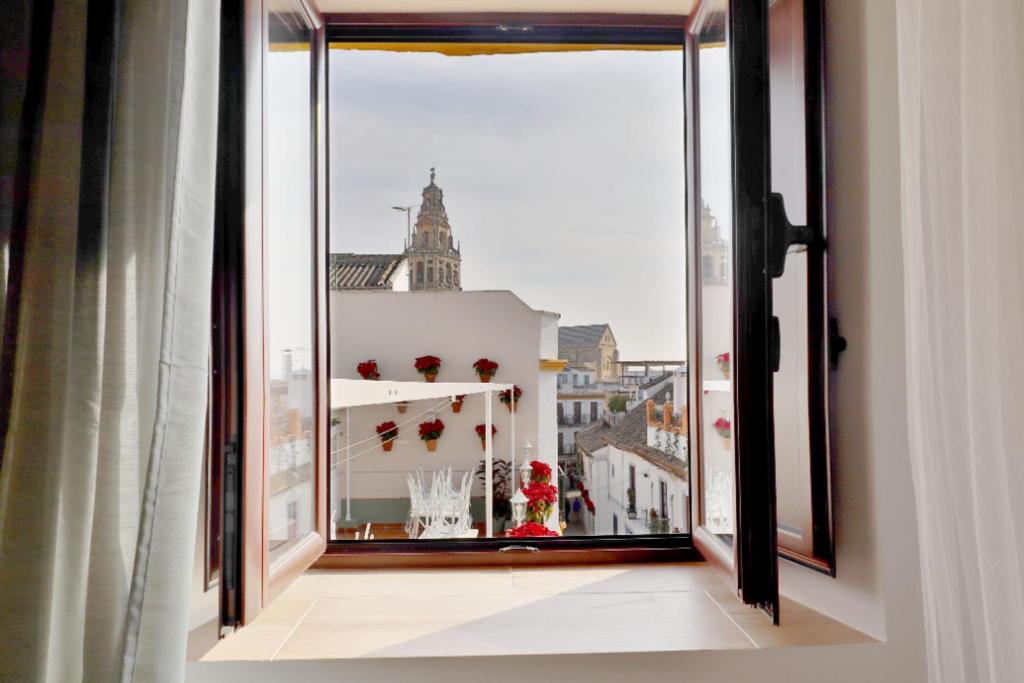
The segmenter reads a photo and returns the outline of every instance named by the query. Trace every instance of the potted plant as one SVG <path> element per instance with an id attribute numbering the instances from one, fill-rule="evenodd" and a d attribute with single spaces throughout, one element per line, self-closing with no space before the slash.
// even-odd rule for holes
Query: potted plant
<path id="1" fill-rule="evenodd" d="M 376 426 L 376 432 L 381 440 L 384 452 L 390 452 L 392 449 L 399 432 L 397 425 L 392 421 L 386 421 Z"/>
<path id="2" fill-rule="evenodd" d="M 431 355 L 427 355 L 416 358 L 414 364 L 416 369 L 419 373 L 423 374 L 427 382 L 434 382 L 439 372 L 441 364 L 441 358 Z"/>
<path id="3" fill-rule="evenodd" d="M 538 460 L 534 460 L 529 463 L 530 467 L 530 474 L 529 483 L 539 482 L 545 484 L 550 483 L 551 479 L 552 471 L 550 466 Z"/>
<path id="4" fill-rule="evenodd" d="M 361 362 L 357 366 L 357 373 L 365 380 L 378 380 L 380 375 L 377 363 L 374 359 Z"/>
<path id="5" fill-rule="evenodd" d="M 499 368 L 499 364 L 486 358 L 479 358 L 473 365 L 474 368 L 481 382 L 485 383 L 490 381 L 496 373 L 497 369 Z"/>
<path id="6" fill-rule="evenodd" d="M 627 516 L 631 519 L 636 519 L 636 493 L 635 488 L 631 487 L 626 490 L 627 501 L 628 499 Z"/>
<path id="7" fill-rule="evenodd" d="M 521 398 L 522 390 L 517 386 L 515 384 L 512 390 L 504 390 L 499 392 L 499 401 L 505 405 L 509 412 L 516 412 L 519 399 Z"/>
<path id="8" fill-rule="evenodd" d="M 730 377 L 730 352 L 725 352 L 717 355 L 715 358 L 716 364 L 726 379 Z"/>
<path id="9" fill-rule="evenodd" d="M 521 490 L 527 499 L 527 521 L 544 524 L 550 515 L 558 496 L 557 488 L 549 483 L 531 480 L 530 484 Z"/>
<path id="10" fill-rule="evenodd" d="M 435 452 L 437 445 L 437 441 L 441 436 L 445 428 L 444 423 L 439 419 L 431 421 L 426 421 L 419 424 L 419 435 L 421 439 L 426 442 L 426 447 L 429 452 Z"/>
<path id="11" fill-rule="evenodd" d="M 474 428 L 481 442 L 482 449 L 486 449 L 486 424 L 479 424 Z M 497 432 L 497 428 L 492 423 L 491 428 L 492 439 Z"/>
<path id="12" fill-rule="evenodd" d="M 408 402 L 404 401 L 400 401 L 396 403 L 397 410 L 400 414 L 404 414 L 409 406 Z"/>
<path id="13" fill-rule="evenodd" d="M 727 419 L 723 417 L 720 417 L 715 420 L 712 426 L 722 439 L 726 449 L 731 449 L 731 422 Z"/>
<path id="14" fill-rule="evenodd" d="M 492 519 L 495 532 L 499 532 L 503 530 L 506 522 L 512 518 L 511 495 L 511 463 L 507 460 L 495 458 L 492 462 Z M 482 459 L 474 473 L 482 485 L 486 486 L 486 461 Z"/>
<path id="15" fill-rule="evenodd" d="M 452 401 L 452 413 L 460 413 L 466 396 L 465 394 L 461 395 L 456 395 Z"/>

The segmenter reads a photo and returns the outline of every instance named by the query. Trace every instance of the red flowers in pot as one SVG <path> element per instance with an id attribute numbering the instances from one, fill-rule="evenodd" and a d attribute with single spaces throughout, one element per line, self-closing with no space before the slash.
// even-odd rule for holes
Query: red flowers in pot
<path id="1" fill-rule="evenodd" d="M 517 386 L 515 384 L 512 390 L 504 390 L 499 392 L 499 401 L 505 405 L 510 412 L 516 412 L 518 402 L 522 395 L 522 390 Z"/>
<path id="2" fill-rule="evenodd" d="M 549 483 L 551 479 L 552 471 L 550 466 L 538 460 L 534 460 L 530 462 L 531 473 L 530 471 L 530 483 L 531 485 L 536 482 L 543 483 Z"/>
<path id="3" fill-rule="evenodd" d="M 530 484 L 521 490 L 527 499 L 527 520 L 543 524 L 551 514 L 554 504 L 557 500 L 558 492 L 556 487 L 543 481 L 535 481 L 531 480 Z"/>
<path id="4" fill-rule="evenodd" d="M 460 413 L 464 401 L 467 395 L 463 394 L 464 395 L 456 395 L 452 402 L 452 413 Z"/>
<path id="5" fill-rule="evenodd" d="M 731 438 L 731 424 L 729 420 L 723 417 L 720 417 L 715 420 L 712 426 L 723 439 Z"/>
<path id="6" fill-rule="evenodd" d="M 357 364 L 357 372 L 364 380 L 378 380 L 380 376 L 377 362 L 373 359 L 372 359 Z"/>
<path id="7" fill-rule="evenodd" d="M 482 449 L 486 449 L 486 424 L 479 424 L 474 428 L 477 434 L 481 441 Z M 491 430 L 492 438 L 497 432 L 497 428 L 492 423 Z"/>
<path id="8" fill-rule="evenodd" d="M 441 436 L 445 428 L 444 423 L 439 419 L 431 421 L 427 421 L 420 423 L 418 428 L 420 439 L 426 442 L 427 450 L 431 452 L 436 450 L 437 441 Z"/>
<path id="9" fill-rule="evenodd" d="M 730 372 L 730 352 L 725 352 L 718 355 L 714 358 L 719 369 L 727 379 L 729 378 Z"/>
<path id="10" fill-rule="evenodd" d="M 481 382 L 489 382 L 496 372 L 499 367 L 499 364 L 486 358 L 479 358 L 473 365 L 474 368 Z"/>
<path id="11" fill-rule="evenodd" d="M 428 382 L 434 382 L 439 372 L 442 363 L 439 357 L 431 355 L 427 355 L 416 358 L 414 364 L 417 371 L 422 374 Z"/>
<path id="12" fill-rule="evenodd" d="M 380 424 L 376 427 L 376 431 L 382 442 L 382 447 L 385 452 L 389 452 L 392 450 L 394 443 L 398 436 L 399 432 L 397 425 L 392 421 L 387 421 Z"/>
<path id="13" fill-rule="evenodd" d="M 506 537 L 516 538 L 531 537 L 556 537 L 560 535 L 556 532 L 548 529 L 545 525 L 529 521 L 505 532 Z"/>

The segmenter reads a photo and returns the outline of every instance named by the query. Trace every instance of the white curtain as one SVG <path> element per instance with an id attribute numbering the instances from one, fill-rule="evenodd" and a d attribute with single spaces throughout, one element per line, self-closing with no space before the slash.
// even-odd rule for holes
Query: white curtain
<path id="1" fill-rule="evenodd" d="M 1018 0 L 899 0 L 898 17 L 903 244 L 904 249 L 910 445 L 919 529 L 929 674 L 933 682 L 1005 683 L 1024 680 L 1024 39 L 1024 4 Z"/>
<path id="2" fill-rule="evenodd" d="M 216 139 L 219 9 L 217 0 L 126 0 L 106 3 L 68 0 L 53 3 L 45 96 L 35 148 L 20 295 L 12 404 L 0 476 L 0 681 L 182 680 L 206 410 Z M 81 202 L 83 120 L 90 99 L 85 88 L 87 17 L 105 4 L 115 8 L 118 29 L 109 47 L 116 48 L 108 179 L 100 184 L 107 202 L 100 229 L 85 230 Z"/>

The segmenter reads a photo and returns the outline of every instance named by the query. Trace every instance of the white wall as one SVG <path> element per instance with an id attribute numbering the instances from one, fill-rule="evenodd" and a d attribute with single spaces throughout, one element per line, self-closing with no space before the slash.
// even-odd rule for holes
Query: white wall
<path id="1" fill-rule="evenodd" d="M 586 481 L 595 509 L 593 516 L 583 508 L 584 529 L 588 535 L 608 535 L 614 532 L 613 514 L 618 518 L 618 535 L 640 535 L 649 533 L 648 510 L 653 507 L 660 512 L 659 481 L 665 481 L 668 485 L 669 497 L 669 516 L 673 526 L 686 532 L 689 502 L 687 481 L 657 466 L 633 453 L 608 445 L 596 451 L 593 456 L 584 456 Z M 636 519 L 629 519 L 627 512 L 628 500 L 626 492 L 628 485 L 628 472 L 631 465 L 636 468 Z"/>
<path id="2" fill-rule="evenodd" d="M 312 683 L 339 680 L 416 680 L 424 683 L 487 680 L 520 680 L 524 664 L 551 680 L 618 683 L 635 679 L 780 683 L 828 679 L 832 683 L 915 683 L 926 680 L 914 500 L 908 459 L 904 394 L 905 342 L 903 332 L 902 256 L 899 235 L 899 177 L 894 0 L 844 0 L 827 3 L 827 22 L 830 132 L 829 171 L 833 303 L 849 345 L 835 379 L 836 420 L 833 426 L 836 442 L 838 576 L 835 580 L 784 562 L 782 569 L 783 592 L 885 639 L 877 645 L 739 651 L 533 657 L 528 660 L 506 657 L 214 665 L 191 665 L 189 680 L 258 683 L 286 678 Z"/>
<path id="3" fill-rule="evenodd" d="M 331 332 L 331 377 L 357 379 L 356 364 L 371 358 L 377 361 L 383 380 L 424 381 L 413 365 L 415 357 L 430 354 L 443 359 L 437 382 L 478 382 L 472 364 L 484 356 L 501 364 L 493 382 L 517 384 L 523 392 L 515 418 L 517 467 L 524 457 L 523 446 L 528 440 L 534 447 L 533 456 L 555 467 L 557 446 L 555 406 L 556 373 L 540 371 L 539 360 L 557 352 L 557 315 L 531 309 L 510 292 L 413 292 L 331 291 L 330 296 Z M 484 422 L 484 395 L 468 395 L 460 413 L 455 415 L 445 401 L 412 402 L 404 415 L 391 405 L 351 409 L 351 442 L 369 441 L 352 447 L 352 454 L 365 453 L 352 461 L 352 498 L 408 498 L 406 474 L 420 467 L 429 470 L 451 465 L 458 472 L 473 471 L 484 455 L 474 426 Z M 493 398 L 493 423 L 497 428 L 494 457 L 510 459 L 511 415 L 495 394 Z M 416 416 L 433 408 L 446 427 L 435 453 L 429 453 L 417 434 L 417 425 L 435 414 Z M 375 436 L 375 426 L 390 419 L 400 426 L 400 435 L 391 453 L 384 453 Z M 344 467 L 333 472 L 331 505 L 342 511 Z M 476 495 L 483 495 L 482 485 L 475 484 Z"/>

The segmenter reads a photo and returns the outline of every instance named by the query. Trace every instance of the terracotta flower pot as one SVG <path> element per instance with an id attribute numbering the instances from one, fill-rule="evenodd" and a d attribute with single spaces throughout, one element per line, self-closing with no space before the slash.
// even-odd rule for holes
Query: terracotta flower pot
<path id="1" fill-rule="evenodd" d="M 481 447 L 483 451 L 486 451 L 486 441 L 485 437 L 480 439 L 481 443 Z"/>
<path id="2" fill-rule="evenodd" d="M 405 413 L 408 407 L 408 403 L 406 402 L 400 402 L 396 404 L 398 412 L 401 414 Z"/>
<path id="3" fill-rule="evenodd" d="M 434 371 L 435 372 L 428 372 L 424 373 L 424 377 L 428 383 L 433 383 L 437 379 L 438 372 Z"/>
<path id="4" fill-rule="evenodd" d="M 435 452 L 437 447 L 437 439 L 427 439 L 425 441 L 427 450 L 430 452 Z"/>
<path id="5" fill-rule="evenodd" d="M 460 413 L 463 403 L 462 401 L 460 401 L 452 403 L 452 412 L 455 413 Z"/>
<path id="6" fill-rule="evenodd" d="M 394 438 L 386 441 L 382 442 L 382 447 L 384 452 L 391 452 L 394 444 Z"/>
<path id="7" fill-rule="evenodd" d="M 489 374 L 479 374 L 479 379 L 481 383 L 489 383 L 493 375 Z"/>
<path id="8" fill-rule="evenodd" d="M 732 440 L 731 436 L 729 437 L 723 437 L 723 444 L 725 449 L 728 450 L 732 450 Z"/>
<path id="9" fill-rule="evenodd" d="M 506 407 L 510 413 L 515 412 L 517 412 L 517 402 L 510 402 L 505 404 Z"/>

